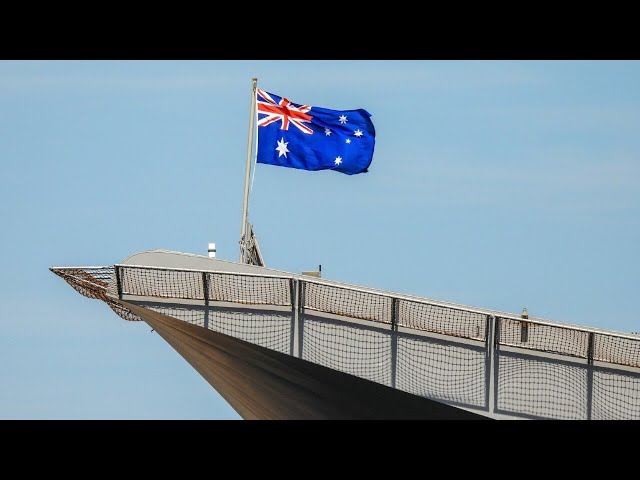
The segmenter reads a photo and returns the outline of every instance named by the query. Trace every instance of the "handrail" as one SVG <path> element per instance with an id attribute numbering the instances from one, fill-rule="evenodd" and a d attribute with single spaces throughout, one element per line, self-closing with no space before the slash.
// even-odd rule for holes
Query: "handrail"
<path id="1" fill-rule="evenodd" d="M 234 272 L 222 270 L 211 270 L 167 267 L 121 264 L 116 264 L 112 266 L 66 267 L 53 267 L 49 269 L 70 275 L 66 271 L 72 270 L 115 269 L 138 269 L 173 272 L 187 272 L 199 274 L 226 275 L 244 277 L 290 280 L 330 287 L 352 292 L 364 293 L 387 298 L 391 300 L 412 302 L 420 304 L 444 308 L 461 312 L 483 315 L 490 315 L 496 318 L 509 320 L 528 324 L 545 326 L 586 333 L 591 333 L 636 341 L 640 341 L 640 335 L 631 334 L 622 332 L 559 322 L 533 317 L 524 319 L 518 315 L 499 311 L 433 300 L 427 298 L 397 293 L 309 277 L 301 274 L 265 274 L 249 272 Z M 85 278 L 77 277 L 84 282 L 90 282 Z M 124 293 L 128 295 L 136 295 L 131 293 Z M 94 284 L 98 287 L 102 286 Z"/>

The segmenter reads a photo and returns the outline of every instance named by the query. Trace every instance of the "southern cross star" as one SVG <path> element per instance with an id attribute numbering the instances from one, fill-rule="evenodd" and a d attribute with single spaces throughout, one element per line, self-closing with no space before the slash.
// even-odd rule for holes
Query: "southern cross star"
<path id="1" fill-rule="evenodd" d="M 330 136 L 332 132 L 331 131 L 329 128 L 325 127 L 324 131 L 326 136 Z"/>
<path id="2" fill-rule="evenodd" d="M 342 159 L 339 155 L 335 160 L 335 162 L 334 160 L 335 165 L 340 165 L 342 163 Z"/>
<path id="3" fill-rule="evenodd" d="M 360 137 L 363 136 L 363 132 L 359 129 L 355 131 L 354 134 L 356 137 Z"/>
<path id="4" fill-rule="evenodd" d="M 339 115 L 339 120 L 341 124 L 345 124 L 347 122 L 347 118 L 346 115 L 341 115 L 340 117 Z"/>
<path id="5" fill-rule="evenodd" d="M 277 142 L 278 146 L 275 150 L 277 150 L 279 153 L 278 157 L 284 155 L 286 159 L 288 151 L 287 146 L 289 142 L 284 142 L 284 138 L 282 136 L 282 140 Z"/>
<path id="6" fill-rule="evenodd" d="M 347 144 L 350 144 L 351 143 L 351 139 L 349 138 L 347 138 L 346 141 Z"/>

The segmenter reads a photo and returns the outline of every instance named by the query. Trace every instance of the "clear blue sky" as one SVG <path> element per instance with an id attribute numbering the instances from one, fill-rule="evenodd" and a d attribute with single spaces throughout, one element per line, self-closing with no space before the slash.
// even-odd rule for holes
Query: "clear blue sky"
<path id="1" fill-rule="evenodd" d="M 47 269 L 51 266 L 111 265 L 140 250 L 162 248 L 206 255 L 207 242 L 216 242 L 219 258 L 237 261 L 249 116 L 251 76 L 257 76 L 259 87 L 297 102 L 334 109 L 366 108 L 377 130 L 375 155 L 369 173 L 351 176 L 330 171 L 310 172 L 258 164 L 249 209 L 268 266 L 295 272 L 322 267 L 324 278 L 516 313 L 526 306 L 532 316 L 624 331 L 640 331 L 637 299 L 640 258 L 640 61 L 0 61 L 0 192 L 2 272 L 0 279 L 0 419 L 235 419 L 239 417 L 214 390 L 146 324 L 124 322 L 98 301 L 83 298 Z"/>

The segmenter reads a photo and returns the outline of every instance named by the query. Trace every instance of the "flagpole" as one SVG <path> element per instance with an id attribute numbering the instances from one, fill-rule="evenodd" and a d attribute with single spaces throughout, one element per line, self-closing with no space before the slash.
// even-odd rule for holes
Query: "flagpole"
<path id="1" fill-rule="evenodd" d="M 252 92 L 249 130 L 247 152 L 245 178 L 243 213 L 240 244 L 240 262 L 245 264 L 247 257 L 247 246 L 248 240 L 246 237 L 248 234 L 248 210 L 249 192 L 251 161 L 251 157 L 253 142 L 253 133 L 255 117 L 256 94 L 257 84 L 257 77 L 252 77 Z"/>

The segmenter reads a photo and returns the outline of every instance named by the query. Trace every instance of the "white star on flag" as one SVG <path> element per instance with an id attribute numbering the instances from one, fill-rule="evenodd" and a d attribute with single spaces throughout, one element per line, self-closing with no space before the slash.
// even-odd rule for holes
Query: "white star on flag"
<path id="1" fill-rule="evenodd" d="M 347 138 L 346 141 L 347 144 L 350 144 L 351 143 L 351 139 Z"/>
<path id="2" fill-rule="evenodd" d="M 363 136 L 363 132 L 359 129 L 355 131 L 354 134 L 356 137 L 360 137 Z"/>
<path id="3" fill-rule="evenodd" d="M 341 124 L 345 124 L 347 122 L 347 118 L 346 115 L 341 115 L 340 117 L 339 115 L 339 120 Z"/>
<path id="4" fill-rule="evenodd" d="M 326 136 L 330 136 L 332 132 L 331 131 L 329 128 L 325 127 L 324 131 Z"/>
<path id="5" fill-rule="evenodd" d="M 335 160 L 335 162 L 334 160 L 335 165 L 340 165 L 342 163 L 342 159 L 339 155 Z"/>
<path id="6" fill-rule="evenodd" d="M 287 146 L 289 142 L 284 142 L 284 138 L 282 136 L 282 140 L 277 142 L 278 143 L 278 147 L 276 149 L 279 153 L 278 157 L 284 155 L 286 159 L 288 151 Z"/>

